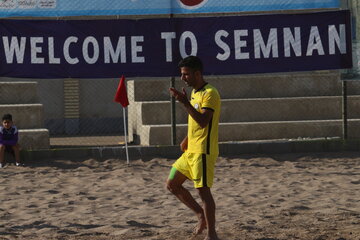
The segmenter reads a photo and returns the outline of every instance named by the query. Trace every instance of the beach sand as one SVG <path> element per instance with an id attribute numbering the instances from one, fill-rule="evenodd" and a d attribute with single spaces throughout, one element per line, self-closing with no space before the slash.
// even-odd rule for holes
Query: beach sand
<path id="1" fill-rule="evenodd" d="M 118 239 L 123 240 L 136 239 L 165 240 L 204 239 L 204 235 L 192 237 L 191 232 L 196 223 L 196 219 L 192 212 L 183 205 L 165 189 L 164 184 L 174 159 L 154 158 L 148 161 L 135 160 L 128 166 L 125 160 L 116 159 L 98 160 L 92 159 L 72 160 L 50 159 L 46 161 L 30 163 L 25 167 L 15 167 L 12 163 L 0 171 L 0 239 L 62 239 L 87 240 Z M 360 153 L 356 152 L 334 153 L 314 153 L 263 155 L 241 155 L 228 158 L 219 157 L 216 171 L 215 184 L 212 190 L 217 206 L 217 230 L 221 240 L 231 240 L 239 239 L 250 240 L 300 239 L 309 240 L 339 240 L 360 239 Z M 191 182 L 186 181 L 185 185 L 199 200 Z"/>

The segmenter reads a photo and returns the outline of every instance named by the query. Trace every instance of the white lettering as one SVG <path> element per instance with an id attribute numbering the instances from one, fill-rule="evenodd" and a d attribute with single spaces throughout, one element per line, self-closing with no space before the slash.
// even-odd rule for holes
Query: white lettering
<path id="1" fill-rule="evenodd" d="M 43 37 L 32 37 L 30 38 L 31 54 L 31 63 L 34 64 L 44 64 L 44 58 L 38 57 L 37 55 L 38 53 L 42 53 L 42 48 L 37 46 L 38 43 L 43 43 Z"/>
<path id="2" fill-rule="evenodd" d="M 310 56 L 313 55 L 313 51 L 316 50 L 317 50 L 319 55 L 324 55 L 324 51 L 320 36 L 317 26 L 312 26 L 311 29 L 309 38 L 307 51 L 306 56 Z"/>
<path id="3" fill-rule="evenodd" d="M 188 31 L 184 31 L 180 37 L 179 44 L 180 53 L 182 58 L 184 58 L 190 55 L 195 56 L 197 55 L 198 48 L 197 41 L 195 36 L 192 32 Z M 187 54 L 186 52 L 186 48 L 185 44 L 187 39 L 189 39 L 191 44 L 191 50 L 190 54 Z"/>
<path id="4" fill-rule="evenodd" d="M 145 61 L 145 59 L 142 55 L 141 57 L 137 55 L 140 51 L 141 53 L 143 49 L 142 46 L 139 46 L 138 43 L 144 41 L 144 36 L 132 36 L 131 39 L 131 44 L 132 62 L 135 63 L 144 63 Z"/>
<path id="5" fill-rule="evenodd" d="M 63 50 L 65 60 L 70 64 L 75 64 L 79 63 L 79 59 L 77 58 L 73 58 L 71 57 L 69 52 L 70 44 L 75 43 L 79 40 L 77 39 L 79 38 L 72 36 L 66 39 L 64 43 Z"/>
<path id="6" fill-rule="evenodd" d="M 315 55 L 324 55 L 331 56 L 337 54 L 346 54 L 350 51 L 347 43 L 348 37 L 347 28 L 345 24 L 323 26 L 293 27 L 259 29 L 234 29 L 233 32 L 221 29 L 216 31 L 213 40 L 210 35 L 201 39 L 205 41 L 214 41 L 218 49 L 214 56 L 216 61 L 239 60 L 278 58 L 280 53 L 282 58 L 308 57 Z M 1 36 L 4 54 L 3 59 L 8 64 L 23 64 L 24 62 L 34 64 L 79 64 L 98 64 L 101 58 L 102 64 L 133 63 L 144 63 L 147 55 L 144 51 L 144 42 L 145 36 L 105 36 L 98 38 L 87 36 L 81 43 L 77 36 L 67 36 L 63 43 L 55 37 L 31 37 Z M 192 55 L 196 56 L 199 50 L 198 41 L 194 33 L 189 30 L 181 33 L 171 32 L 161 32 L 161 39 L 157 40 L 165 43 L 164 56 L 159 61 L 173 62 L 175 50 L 182 58 Z M 63 52 L 57 52 L 61 47 Z M 210 43 L 206 42 L 208 48 Z"/>
<path id="7" fill-rule="evenodd" d="M 16 57 L 16 63 L 18 63 L 22 64 L 24 60 L 25 47 L 26 41 L 26 37 L 21 37 L 20 40 L 20 45 L 17 37 L 11 37 L 11 42 L 9 45 L 9 41 L 8 37 L 4 36 L 2 37 L 3 41 L 4 49 L 5 53 L 6 61 L 9 65 L 10 64 L 14 63 L 14 53 Z"/>
<path id="8" fill-rule="evenodd" d="M 241 41 L 241 37 L 244 36 L 248 36 L 248 30 L 235 30 L 234 33 L 235 54 L 235 59 L 249 59 L 249 53 L 245 52 L 243 53 L 241 50 L 242 47 L 246 47 L 247 46 L 247 42 L 245 41 Z"/>
<path id="9" fill-rule="evenodd" d="M 335 42 L 341 54 L 346 54 L 347 50 L 346 49 L 346 41 L 345 26 L 344 24 L 340 24 L 340 37 L 339 34 L 335 26 L 336 25 L 331 25 L 328 27 L 329 43 L 329 54 L 331 55 L 335 54 Z"/>
<path id="10" fill-rule="evenodd" d="M 285 28 L 283 29 L 284 45 L 284 53 L 285 57 L 290 57 L 291 55 L 291 48 L 292 48 L 296 56 L 298 57 L 302 55 L 301 48 L 301 42 L 300 27 L 296 27 L 294 28 L 295 34 L 295 36 L 293 35 L 291 30 L 289 29 L 291 28 Z"/>
<path id="11" fill-rule="evenodd" d="M 111 60 L 113 63 L 118 63 L 119 57 L 120 54 L 120 59 L 121 63 L 126 63 L 126 46 L 125 37 L 119 37 L 118 41 L 115 52 L 114 50 L 111 41 L 110 37 L 104 37 L 104 62 L 109 64 Z"/>
<path id="12" fill-rule="evenodd" d="M 271 51 L 272 53 L 273 58 L 277 58 L 278 56 L 278 48 L 277 29 L 275 28 L 271 28 L 270 30 L 267 44 L 265 44 L 263 39 L 261 33 L 260 29 L 254 29 L 253 33 L 254 35 L 254 42 L 255 58 L 257 59 L 261 57 L 261 52 L 262 52 L 265 58 L 269 58 L 270 56 Z"/>
<path id="13" fill-rule="evenodd" d="M 162 32 L 161 35 L 161 39 L 165 39 L 166 58 L 166 62 L 172 62 L 172 39 L 175 39 L 176 37 L 176 33 L 174 32 Z"/>
<path id="14" fill-rule="evenodd" d="M 54 49 L 54 39 L 53 37 L 49 37 L 48 39 L 48 43 L 49 59 L 49 63 L 52 64 L 60 64 L 60 58 L 55 58 Z"/>
<path id="15" fill-rule="evenodd" d="M 86 38 L 85 39 L 83 43 L 82 50 L 85 61 L 89 64 L 93 64 L 96 63 L 99 57 L 99 45 L 97 41 L 94 37 L 91 36 Z M 89 46 L 91 43 L 93 50 L 93 55 L 91 58 L 89 55 Z"/>
<path id="16" fill-rule="evenodd" d="M 223 30 L 220 30 L 216 32 L 215 36 L 215 40 L 216 44 L 225 52 L 222 54 L 218 53 L 216 57 L 218 60 L 223 61 L 227 60 L 229 58 L 230 54 L 230 47 L 224 42 L 223 42 L 221 38 L 223 37 L 227 38 L 229 34 L 227 31 Z"/>

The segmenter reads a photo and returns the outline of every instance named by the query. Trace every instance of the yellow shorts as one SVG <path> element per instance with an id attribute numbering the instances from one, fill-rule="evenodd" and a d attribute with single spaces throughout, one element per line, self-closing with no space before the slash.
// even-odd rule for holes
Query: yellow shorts
<path id="1" fill-rule="evenodd" d="M 194 182 L 194 187 L 196 188 L 207 187 L 211 187 L 213 184 L 214 175 L 216 159 L 217 159 L 217 155 L 209 155 L 198 153 L 192 153 L 184 152 L 180 157 L 173 165 L 173 167 L 186 176 L 186 177 Z"/>

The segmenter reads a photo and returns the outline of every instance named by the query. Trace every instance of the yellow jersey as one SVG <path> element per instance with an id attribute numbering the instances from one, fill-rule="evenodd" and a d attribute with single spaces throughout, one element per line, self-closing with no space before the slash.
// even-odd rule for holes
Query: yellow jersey
<path id="1" fill-rule="evenodd" d="M 199 124 L 189 115 L 188 120 L 188 147 L 187 151 L 191 153 L 201 153 L 211 155 L 219 155 L 218 140 L 218 129 L 221 105 L 220 96 L 216 88 L 209 84 L 207 84 L 197 91 L 193 90 L 191 94 L 191 98 L 190 102 L 193 107 L 199 112 L 203 109 L 208 109 L 214 111 L 212 118 L 209 123 L 205 128 L 201 128 Z"/>

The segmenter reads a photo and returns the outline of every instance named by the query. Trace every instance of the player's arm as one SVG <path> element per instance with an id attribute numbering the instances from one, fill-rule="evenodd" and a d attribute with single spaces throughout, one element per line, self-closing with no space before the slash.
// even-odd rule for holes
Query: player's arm
<path id="1" fill-rule="evenodd" d="M 209 123 L 213 115 L 213 111 L 210 109 L 201 109 L 201 112 L 199 112 L 192 106 L 187 97 L 187 95 L 184 88 L 183 87 L 182 92 L 180 92 L 174 88 L 170 88 L 170 92 L 175 98 L 177 100 L 183 104 L 185 108 L 188 113 L 200 126 L 200 127 L 205 128 Z"/>
<path id="2" fill-rule="evenodd" d="M 201 128 L 205 128 L 209 123 L 213 115 L 213 111 L 209 109 L 201 109 L 201 112 L 198 112 L 190 103 L 187 105 L 184 104 L 186 110 L 191 116 L 200 126 Z"/>

